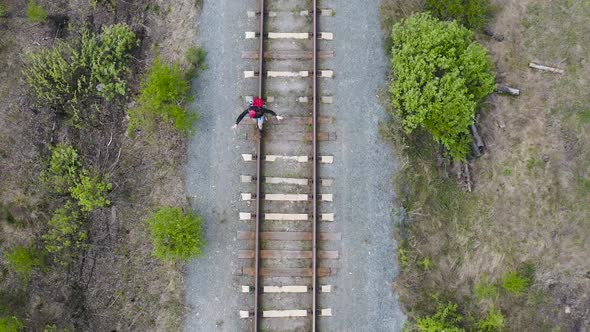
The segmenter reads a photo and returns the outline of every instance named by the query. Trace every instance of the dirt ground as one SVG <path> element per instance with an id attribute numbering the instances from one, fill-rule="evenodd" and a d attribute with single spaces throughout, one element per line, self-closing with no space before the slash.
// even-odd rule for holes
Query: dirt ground
<path id="1" fill-rule="evenodd" d="M 48 11 L 48 23 L 32 24 L 26 17 L 26 1 L 2 1 L 8 14 L 0 19 L 0 63 L 3 69 L 0 73 L 0 182 L 0 263 L 0 314 L 16 315 L 23 321 L 27 330 L 42 330 L 47 324 L 82 331 L 113 330 L 179 330 L 184 314 L 183 264 L 162 264 L 152 256 L 145 220 L 151 208 L 163 205 L 188 206 L 184 191 L 184 164 L 187 139 L 174 134 L 164 126 L 153 136 L 140 135 L 133 140 L 126 136 L 125 104 L 112 106 L 108 120 L 96 126 L 79 131 L 70 128 L 63 119 L 50 110 L 34 106 L 21 73 L 24 65 L 25 53 L 49 47 L 59 38 L 68 38 L 74 29 L 88 23 L 96 31 L 103 25 L 119 22 L 128 23 L 141 40 L 141 46 L 134 56 L 130 78 L 131 91 L 137 91 L 139 79 L 156 54 L 168 61 L 182 61 L 187 49 L 195 46 L 196 18 L 199 9 L 192 0 L 117 1 L 113 7 L 95 6 L 88 0 L 58 1 L 37 1 Z M 49 145 L 68 141 L 78 148 L 85 163 L 110 173 L 113 190 L 109 196 L 111 206 L 93 211 L 88 222 L 90 238 L 88 247 L 79 261 L 67 268 L 51 265 L 34 273 L 29 283 L 25 284 L 2 262 L 1 255 L 6 249 L 37 242 L 58 201 L 42 189 L 37 177 L 43 168 Z"/>
<path id="2" fill-rule="evenodd" d="M 414 152 L 408 159 L 405 184 L 422 186 L 427 189 L 412 191 L 404 202 L 409 222 L 401 227 L 404 244 L 399 257 L 405 266 L 396 284 L 406 308 L 412 317 L 430 312 L 433 293 L 457 301 L 466 316 L 477 319 L 491 307 L 500 308 L 505 318 L 506 329 L 512 331 L 584 331 L 590 329 L 590 246 L 587 240 L 590 235 L 590 161 L 590 84 L 588 78 L 590 71 L 590 3 L 586 1 L 525 1 L 493 0 L 496 10 L 491 26 L 495 33 L 504 37 L 501 42 L 480 34 L 477 38 L 489 48 L 498 73 L 498 83 L 521 89 L 519 98 L 493 95 L 485 103 L 481 112 L 480 129 L 487 148 L 484 156 L 472 163 L 475 185 L 473 194 L 466 194 L 450 187 L 433 168 L 436 148 L 427 145 L 422 153 Z M 501 284 L 504 273 L 521 269 L 525 266 L 533 267 L 533 283 L 525 294 L 517 296 L 503 292 L 494 300 L 480 301 L 473 296 L 475 285 L 486 277 L 491 283 Z M 411 13 L 414 4 L 388 1 L 384 15 Z M 529 61 L 565 69 L 565 74 L 544 73 L 528 68 Z"/>

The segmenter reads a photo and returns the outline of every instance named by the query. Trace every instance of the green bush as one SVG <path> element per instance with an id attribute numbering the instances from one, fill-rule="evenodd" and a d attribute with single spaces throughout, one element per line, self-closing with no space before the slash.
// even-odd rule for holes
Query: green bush
<path id="1" fill-rule="evenodd" d="M 129 61 L 132 49 L 138 44 L 135 35 L 126 24 L 116 24 L 109 26 L 105 26 L 101 34 L 97 35 L 86 28 L 82 29 L 79 39 L 68 42 L 58 42 L 51 49 L 43 49 L 36 53 L 29 54 L 27 65 L 23 73 L 28 84 L 40 104 L 51 106 L 62 110 L 71 116 L 76 124 L 81 119 L 92 119 L 93 113 L 97 109 L 95 98 L 100 97 L 110 101 L 117 96 L 124 96 L 128 90 L 126 79 L 129 69 Z M 82 110 L 87 113 L 81 115 Z"/>
<path id="2" fill-rule="evenodd" d="M 129 72 L 129 66 L 128 62 L 131 52 L 138 42 L 135 35 L 126 24 L 120 23 L 104 27 L 100 35 L 97 36 L 88 30 L 84 30 L 81 37 L 81 45 L 79 51 L 73 53 L 72 58 L 74 65 L 89 74 L 89 87 L 97 90 L 99 96 L 103 97 L 107 100 L 112 100 L 116 95 L 123 96 L 127 93 L 127 86 L 126 77 Z"/>
<path id="3" fill-rule="evenodd" d="M 439 332 L 443 331 L 448 332 L 462 332 L 465 330 L 459 326 L 463 318 L 457 311 L 457 304 L 453 304 L 449 302 L 446 306 L 442 303 L 438 305 L 437 310 L 433 315 L 424 317 L 418 318 L 416 322 L 416 326 L 420 332 Z"/>
<path id="4" fill-rule="evenodd" d="M 19 246 L 6 253 L 5 257 L 7 262 L 18 275 L 27 283 L 34 269 L 44 266 L 44 257 L 43 252 L 31 246 L 29 247 L 23 246 Z"/>
<path id="5" fill-rule="evenodd" d="M 531 280 L 524 275 L 519 272 L 515 271 L 504 273 L 502 286 L 510 293 L 517 295 L 519 295 L 523 293 L 527 290 L 530 285 Z"/>
<path id="6" fill-rule="evenodd" d="M 390 88 L 393 106 L 400 117 L 405 132 L 409 134 L 418 128 L 425 128 L 436 140 L 444 145 L 454 159 L 461 160 L 469 154 L 471 138 L 468 127 L 473 124 L 476 111 L 481 101 L 495 89 L 495 76 L 492 70 L 492 65 L 485 48 L 474 41 L 472 32 L 454 22 L 443 22 L 423 13 L 411 16 L 393 27 L 392 69 L 396 77 Z"/>
<path id="7" fill-rule="evenodd" d="M 65 144 L 60 144 L 51 148 L 51 155 L 48 169 L 42 172 L 40 178 L 42 182 L 49 191 L 59 194 L 65 194 L 69 193 L 71 187 L 75 185 L 78 180 L 78 173 L 80 166 L 79 157 L 77 151 L 72 146 Z"/>
<path id="8" fill-rule="evenodd" d="M 205 244 L 202 232 L 202 219 L 191 212 L 185 214 L 180 207 L 162 207 L 155 212 L 148 221 L 150 227 L 151 237 L 154 247 L 154 255 L 159 258 L 165 261 L 182 260 L 188 260 L 196 256 L 202 255 L 202 249 Z"/>
<path id="9" fill-rule="evenodd" d="M 481 30 L 488 21 L 492 13 L 492 8 L 489 0 L 426 0 L 425 9 L 438 18 L 442 20 L 455 20 L 467 27 L 474 30 Z"/>
<path id="10" fill-rule="evenodd" d="M 475 287 L 474 292 L 475 297 L 480 300 L 489 299 L 493 299 L 497 297 L 498 293 L 498 289 L 496 285 L 492 283 L 489 282 L 487 277 L 485 277 L 480 280 Z"/>
<path id="11" fill-rule="evenodd" d="M 190 63 L 191 67 L 189 71 L 191 77 L 196 75 L 199 70 L 203 70 L 207 68 L 205 63 L 207 52 L 200 48 L 189 48 L 186 53 L 185 56 L 188 62 Z"/>
<path id="12" fill-rule="evenodd" d="M 21 320 L 14 316 L 4 316 L 0 317 L 0 331 L 5 332 L 16 332 L 23 331 L 24 329 L 24 325 Z"/>
<path id="13" fill-rule="evenodd" d="M 30 21 L 34 23 L 43 23 L 47 21 L 47 14 L 46 10 L 42 7 L 36 4 L 34 0 L 30 0 L 27 7 L 26 14 Z"/>
<path id="14" fill-rule="evenodd" d="M 45 326 L 43 332 L 57 332 L 58 330 L 57 326 L 53 324 L 49 324 Z"/>
<path id="15" fill-rule="evenodd" d="M 1 3 L 0 4 L 0 17 L 2 17 L 6 16 L 7 12 L 7 9 L 5 4 Z"/>
<path id="16" fill-rule="evenodd" d="M 190 90 L 190 82 L 188 77 L 177 63 L 170 66 L 163 64 L 159 58 L 156 58 L 152 64 L 142 84 L 140 95 L 138 99 L 139 107 L 129 111 L 130 118 L 129 131 L 132 132 L 141 127 L 148 127 L 160 118 L 167 122 L 171 123 L 179 132 L 187 134 L 192 131 L 193 125 L 197 118 L 196 114 L 191 112 L 186 108 L 186 104 L 191 101 Z"/>
<path id="17" fill-rule="evenodd" d="M 48 223 L 48 232 L 42 236 L 45 243 L 45 249 L 50 253 L 54 254 L 55 261 L 65 266 L 70 260 L 70 258 L 75 257 L 78 251 L 84 247 L 88 236 L 85 227 L 83 218 L 75 205 L 68 201 L 65 206 L 56 210 Z"/>
<path id="18" fill-rule="evenodd" d="M 77 180 L 76 185 L 71 188 L 71 196 L 78 201 L 79 206 L 83 212 L 90 212 L 96 208 L 108 206 L 110 202 L 107 198 L 108 192 L 112 189 L 112 185 L 108 182 L 109 178 L 108 175 L 102 176 L 97 174 L 93 174 L 85 169 L 80 172 L 78 182 Z"/>
<path id="19" fill-rule="evenodd" d="M 116 2 L 115 1 L 117 0 L 91 0 L 91 5 L 92 3 L 93 8 L 95 8 L 100 5 L 110 10 L 114 10 Z"/>
<path id="20" fill-rule="evenodd" d="M 478 331 L 488 332 L 492 332 L 501 331 L 504 327 L 504 317 L 501 311 L 496 309 L 492 308 L 488 313 L 485 319 L 481 321 L 477 324 Z"/>

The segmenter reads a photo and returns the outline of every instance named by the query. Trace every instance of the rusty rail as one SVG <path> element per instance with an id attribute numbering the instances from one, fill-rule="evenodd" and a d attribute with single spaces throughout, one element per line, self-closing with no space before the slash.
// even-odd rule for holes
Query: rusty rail
<path id="1" fill-rule="evenodd" d="M 316 319 L 317 315 L 317 177 L 317 107 L 318 103 L 317 98 L 317 17 L 317 0 L 313 0 L 313 53 L 312 58 L 313 66 L 312 85 L 313 83 L 312 96 L 313 110 L 312 117 L 313 137 L 312 142 L 313 146 L 312 159 L 313 168 L 312 177 L 313 213 L 312 220 L 313 229 L 312 232 L 312 270 L 313 268 L 312 277 L 312 331 L 316 332 L 317 323 Z"/>
<path id="2" fill-rule="evenodd" d="M 258 325 L 259 321 L 259 307 L 260 281 L 259 276 L 260 254 L 260 238 L 261 192 L 261 165 L 263 152 L 262 149 L 262 138 L 263 132 L 259 131 L 257 146 L 257 168 L 256 175 L 257 179 L 256 184 L 256 201 L 255 234 L 255 259 L 254 303 L 254 331 L 257 332 L 259 331 Z M 258 97 L 263 98 L 264 68 L 264 24 L 265 0 L 260 0 L 260 20 L 259 55 L 259 64 Z"/>

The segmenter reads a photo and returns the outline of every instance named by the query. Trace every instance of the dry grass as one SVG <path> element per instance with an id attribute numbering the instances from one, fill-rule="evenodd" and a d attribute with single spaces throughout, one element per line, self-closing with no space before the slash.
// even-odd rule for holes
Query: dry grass
<path id="1" fill-rule="evenodd" d="M 498 8 L 493 29 L 506 38 L 502 43 L 480 37 L 489 47 L 503 84 L 520 88 L 523 95 L 517 98 L 492 96 L 482 112 L 481 131 L 487 146 L 486 154 L 474 163 L 475 192 L 467 195 L 458 192 L 440 179 L 434 165 L 435 147 L 424 150 L 421 156 L 410 155 L 409 166 L 403 177 L 409 224 L 402 227 L 407 265 L 396 285 L 411 314 L 422 314 L 431 310 L 430 293 L 440 292 L 463 305 L 463 311 L 467 316 L 480 317 L 490 303 L 477 301 L 472 294 L 474 285 L 487 276 L 493 282 L 500 282 L 504 273 L 522 268 L 527 262 L 535 265 L 534 283 L 525 295 L 517 297 L 502 293 L 495 302 L 506 316 L 508 329 L 515 331 L 540 331 L 558 328 L 564 331 L 576 331 L 590 328 L 590 244 L 587 240 L 590 236 L 590 65 L 590 3 L 586 1 L 530 1 L 501 0 L 493 2 Z M 527 67 L 530 60 L 567 69 L 563 75 L 536 72 Z M 426 272 L 416 264 L 427 257 L 434 263 Z M 498 123 L 505 124 L 505 128 L 499 128 Z"/>
<path id="2" fill-rule="evenodd" d="M 23 13 L 27 2 L 9 0 L 2 2 L 7 5 L 9 16 L 0 19 L 3 27 L 0 33 L 0 63 L 3 69 L 0 75 L 0 92 L 3 102 L 0 106 L 0 235 L 1 250 L 37 241 L 59 198 L 49 196 L 41 187 L 37 179 L 50 142 L 69 141 L 78 146 L 85 161 L 93 166 L 110 172 L 114 188 L 109 196 L 113 206 L 93 212 L 90 218 L 90 244 L 81 261 L 73 264 L 66 270 L 53 265 L 46 271 L 36 271 L 29 285 L 25 285 L 0 261 L 0 314 L 15 314 L 23 320 L 28 330 L 42 330 L 46 324 L 55 324 L 61 328 L 68 327 L 78 331 L 103 330 L 180 331 L 184 312 L 184 291 L 183 268 L 182 264 L 162 264 L 154 258 L 145 221 L 151 209 L 161 205 L 187 206 L 184 190 L 184 163 L 186 156 L 186 138 L 177 135 L 164 125 L 155 137 L 143 137 L 133 140 L 126 137 L 124 105 L 113 105 L 109 122 L 79 131 L 68 128 L 63 120 L 48 110 L 34 110 L 21 77 L 23 53 L 51 46 L 56 35 L 65 36 L 69 34 L 52 26 L 51 15 L 68 14 L 71 24 L 80 25 L 90 18 L 95 27 L 122 21 L 127 23 L 144 38 L 133 72 L 142 72 L 156 53 L 168 61 L 182 61 L 187 48 L 194 47 L 197 9 L 194 0 L 159 0 L 157 11 L 151 1 L 118 1 L 114 12 L 101 7 L 93 9 L 88 0 L 54 1 L 38 1 L 50 14 L 48 25 L 29 23 Z M 131 86 L 139 83 L 138 74 L 131 78 Z"/>

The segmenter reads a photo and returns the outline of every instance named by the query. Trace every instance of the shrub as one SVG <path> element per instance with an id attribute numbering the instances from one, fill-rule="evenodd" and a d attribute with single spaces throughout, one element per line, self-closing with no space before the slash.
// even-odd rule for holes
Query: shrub
<path id="1" fill-rule="evenodd" d="M 124 96 L 127 92 L 127 83 L 125 78 L 129 71 L 128 61 L 130 57 L 131 52 L 138 42 L 135 35 L 126 24 L 121 23 L 103 27 L 102 33 L 97 36 L 86 29 L 82 32 L 80 52 L 74 52 L 72 58 L 76 66 L 82 69 L 90 74 L 90 79 L 89 86 L 97 90 L 99 96 L 103 97 L 107 100 L 112 100 L 116 95 Z"/>
<path id="2" fill-rule="evenodd" d="M 80 172 L 79 179 L 76 184 L 76 185 L 71 188 L 71 194 L 72 198 L 76 199 L 82 211 L 86 212 L 90 212 L 96 208 L 108 206 L 110 202 L 107 198 L 108 192 L 112 189 L 112 185 L 107 181 L 109 180 L 108 176 L 103 176 L 96 174 L 92 174 L 87 170 L 85 169 Z"/>
<path id="3" fill-rule="evenodd" d="M 1 317 L 0 318 L 0 331 L 5 332 L 18 332 L 23 330 L 24 326 L 21 320 L 14 316 L 3 316 Z"/>
<path id="4" fill-rule="evenodd" d="M 186 109 L 186 103 L 191 100 L 190 93 L 190 81 L 177 63 L 170 66 L 163 64 L 159 58 L 156 58 L 152 64 L 142 84 L 142 88 L 138 99 L 139 107 L 130 111 L 130 120 L 129 131 L 132 132 L 139 127 L 148 126 L 158 118 L 170 123 L 181 133 L 190 133 L 197 115 Z"/>
<path id="5" fill-rule="evenodd" d="M 474 292 L 475 297 L 480 300 L 488 299 L 492 299 L 498 296 L 498 290 L 496 285 L 492 283 L 489 282 L 487 277 L 485 277 L 480 280 L 475 287 Z"/>
<path id="6" fill-rule="evenodd" d="M 59 42 L 52 48 L 29 54 L 27 65 L 23 73 L 38 102 L 61 110 L 70 115 L 76 123 L 81 118 L 92 118 L 91 110 L 98 109 L 92 105 L 94 97 L 101 97 L 107 100 L 111 100 L 117 96 L 124 96 L 127 92 L 126 76 L 129 71 L 129 60 L 132 49 L 137 45 L 137 40 L 134 34 L 126 24 L 116 24 L 104 27 L 102 33 L 98 36 L 86 28 L 82 29 L 80 38 L 69 43 Z M 79 114 L 83 109 L 89 114 Z"/>
<path id="7" fill-rule="evenodd" d="M 54 324 L 49 324 L 45 326 L 43 332 L 58 332 L 58 329 L 56 325 Z"/>
<path id="8" fill-rule="evenodd" d="M 34 0 L 30 0 L 27 7 L 26 14 L 30 21 L 34 23 L 43 23 L 47 21 L 47 14 L 46 10 L 42 7 L 36 4 Z"/>
<path id="9" fill-rule="evenodd" d="M 109 10 L 114 10 L 115 6 L 115 0 L 91 0 L 92 7 L 95 8 L 100 5 L 101 6 L 103 6 Z"/>
<path id="10" fill-rule="evenodd" d="M 44 265 L 44 257 L 43 252 L 32 247 L 19 246 L 6 253 L 5 257 L 7 262 L 22 279 L 27 283 L 33 271 L 33 269 L 41 267 Z"/>
<path id="11" fill-rule="evenodd" d="M 59 194 L 65 194 L 69 193 L 70 187 L 74 186 L 78 180 L 78 173 L 80 165 L 78 154 L 76 150 L 72 146 L 65 144 L 60 144 L 51 148 L 51 155 L 48 169 L 42 172 L 40 178 L 42 182 L 49 191 Z"/>
<path id="12" fill-rule="evenodd" d="M 454 22 L 442 22 L 424 13 L 411 16 L 393 27 L 392 69 L 396 76 L 390 88 L 393 106 L 400 117 L 405 132 L 409 134 L 419 127 L 424 128 L 439 142 L 445 146 L 453 158 L 460 160 L 466 157 L 470 149 L 471 138 L 468 127 L 473 123 L 477 107 L 482 100 L 494 90 L 495 86 L 491 63 L 485 48 L 472 40 L 473 35 L 470 31 Z"/>
<path id="13" fill-rule="evenodd" d="M 485 319 L 481 321 L 477 324 L 478 331 L 493 332 L 500 331 L 504 328 L 504 317 L 501 311 L 493 308 L 488 313 Z"/>
<path id="14" fill-rule="evenodd" d="M 0 17 L 2 17 L 6 16 L 7 12 L 7 9 L 5 4 L 0 3 Z"/>
<path id="15" fill-rule="evenodd" d="M 207 55 L 206 51 L 200 48 L 189 48 L 186 53 L 185 56 L 188 62 L 190 63 L 191 67 L 189 71 L 191 77 L 196 75 L 199 70 L 203 70 L 207 68 L 205 61 Z"/>
<path id="16" fill-rule="evenodd" d="M 524 293 L 528 288 L 530 284 L 530 279 L 520 273 L 516 271 L 511 271 L 504 274 L 503 278 L 503 282 L 502 286 L 510 293 L 517 295 Z"/>
<path id="17" fill-rule="evenodd" d="M 447 305 L 439 304 L 435 313 L 431 316 L 422 317 L 417 319 L 416 326 L 420 332 L 439 332 L 443 331 L 448 332 L 461 332 L 465 330 L 459 326 L 463 318 L 457 311 L 457 304 L 453 304 L 449 302 Z"/>
<path id="18" fill-rule="evenodd" d="M 182 209 L 177 207 L 162 207 L 155 212 L 148 221 L 151 233 L 151 237 L 154 247 L 154 255 L 159 258 L 165 261 L 182 260 L 188 260 L 193 257 L 202 255 L 202 249 L 205 244 L 202 232 L 202 219 L 191 212 L 187 213 L 183 213 Z"/>
<path id="19" fill-rule="evenodd" d="M 425 6 L 425 10 L 429 11 L 436 17 L 443 20 L 455 20 L 467 27 L 474 30 L 481 30 L 488 21 L 491 15 L 492 8 L 489 0 L 427 0 Z"/>
<path id="20" fill-rule="evenodd" d="M 32 91 L 40 103 L 55 107 L 66 105 L 74 95 L 80 92 L 70 63 L 69 54 L 71 50 L 69 44 L 59 41 L 52 48 L 46 49 L 42 49 L 38 52 L 29 54 L 27 66 L 23 74 Z"/>
<path id="21" fill-rule="evenodd" d="M 48 232 L 42 236 L 45 243 L 45 249 L 50 253 L 54 254 L 55 261 L 63 265 L 67 264 L 71 258 L 75 256 L 78 250 L 82 249 L 85 245 L 87 237 L 87 232 L 84 227 L 84 221 L 76 206 L 72 202 L 68 201 L 63 208 L 57 209 L 48 223 Z"/>
<path id="22" fill-rule="evenodd" d="M 424 271 L 429 271 L 432 267 L 432 262 L 429 257 L 425 257 L 425 258 L 419 261 L 418 264 Z"/>

